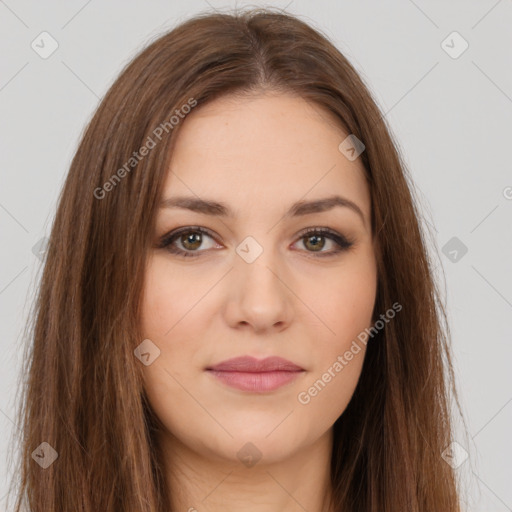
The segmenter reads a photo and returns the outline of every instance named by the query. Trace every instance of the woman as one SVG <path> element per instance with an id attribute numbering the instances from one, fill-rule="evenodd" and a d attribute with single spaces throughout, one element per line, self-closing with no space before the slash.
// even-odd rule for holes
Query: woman
<path id="1" fill-rule="evenodd" d="M 208 14 L 189 20 L 151 44 L 127 66 L 105 97 L 83 136 L 62 191 L 49 245 L 33 326 L 33 344 L 27 359 L 28 382 L 19 418 L 24 426 L 17 511 L 24 502 L 31 511 L 153 511 L 202 510 L 455 512 L 459 510 L 455 473 L 441 455 L 452 441 L 448 399 L 454 388 L 444 319 L 407 173 L 374 100 L 353 67 L 325 37 L 296 18 L 264 9 L 230 15 Z"/>

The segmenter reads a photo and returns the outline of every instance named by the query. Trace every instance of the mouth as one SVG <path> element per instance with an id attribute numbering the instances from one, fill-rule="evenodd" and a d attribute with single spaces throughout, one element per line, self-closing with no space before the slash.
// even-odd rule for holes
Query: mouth
<path id="1" fill-rule="evenodd" d="M 204 369 L 215 378 L 219 380 L 226 385 L 239 390 L 260 393 L 273 391 L 296 379 L 297 377 L 305 372 L 303 368 L 285 359 L 277 357 L 269 357 L 261 360 L 248 356 L 245 356 L 227 360 L 211 367 Z"/>

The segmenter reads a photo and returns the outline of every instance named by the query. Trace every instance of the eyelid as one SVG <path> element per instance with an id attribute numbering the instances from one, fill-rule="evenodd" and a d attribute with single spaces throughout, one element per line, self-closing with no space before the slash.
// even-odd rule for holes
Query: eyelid
<path id="1" fill-rule="evenodd" d="M 311 227 L 301 230 L 296 236 L 298 241 L 304 238 L 309 234 L 313 235 L 318 234 L 335 242 L 337 248 L 332 251 L 321 251 L 317 252 L 313 251 L 304 251 L 309 255 L 316 257 L 324 257 L 333 256 L 341 252 L 343 252 L 349 249 L 354 245 L 355 241 L 352 237 L 345 236 L 337 231 L 330 228 L 317 226 L 318 227 Z"/>
<path id="2" fill-rule="evenodd" d="M 189 225 L 191 226 L 185 226 L 171 231 L 162 236 L 158 243 L 157 247 L 161 248 L 165 248 L 169 244 L 176 238 L 182 234 L 190 232 L 198 232 L 202 234 L 205 234 L 210 237 L 218 243 L 217 237 L 214 232 L 205 227 L 199 226 Z M 203 251 L 195 251 L 198 252 L 205 252 Z"/>

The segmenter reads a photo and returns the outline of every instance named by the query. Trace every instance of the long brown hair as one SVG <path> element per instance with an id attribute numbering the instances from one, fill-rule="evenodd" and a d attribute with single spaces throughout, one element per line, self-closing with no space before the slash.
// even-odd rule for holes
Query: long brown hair
<path id="1" fill-rule="evenodd" d="M 341 53 L 320 32 L 293 16 L 265 8 L 228 14 L 200 14 L 153 42 L 129 63 L 107 93 L 85 131 L 75 155 L 58 202 L 30 331 L 31 341 L 24 368 L 23 395 L 18 413 L 21 430 L 16 511 L 25 503 L 31 512 L 144 512 L 165 512 L 170 504 L 156 432 L 162 426 L 150 409 L 142 384 L 143 367 L 133 353 L 142 340 L 139 328 L 140 301 L 146 260 L 154 227 L 155 215 L 176 133 L 180 130 L 182 114 L 224 95 L 270 90 L 293 93 L 332 112 L 346 132 L 362 140 L 366 148 L 360 156 L 366 173 L 372 200 L 372 228 L 378 247 L 378 284 L 375 314 L 398 302 L 404 309 L 368 343 L 362 374 L 350 404 L 335 424 L 331 471 L 335 510 L 347 512 L 458 512 L 458 487 L 454 472 L 440 455 L 452 440 L 449 396 L 456 396 L 448 343 L 449 334 L 410 177 L 383 117 L 358 73 Z M 35 459 L 53 454 L 45 442 L 58 453 L 58 458 L 44 470 Z"/>

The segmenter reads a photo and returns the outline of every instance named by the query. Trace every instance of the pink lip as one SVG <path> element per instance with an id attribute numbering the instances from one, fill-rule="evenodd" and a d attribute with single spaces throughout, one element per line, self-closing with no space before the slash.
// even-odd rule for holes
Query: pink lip
<path id="1" fill-rule="evenodd" d="M 212 367 L 205 368 L 207 371 L 227 385 L 244 391 L 263 392 L 275 390 L 296 378 L 301 373 L 305 371 L 304 369 L 287 360 L 277 357 L 269 357 L 262 360 L 247 356 L 243 356 L 227 360 Z"/>

